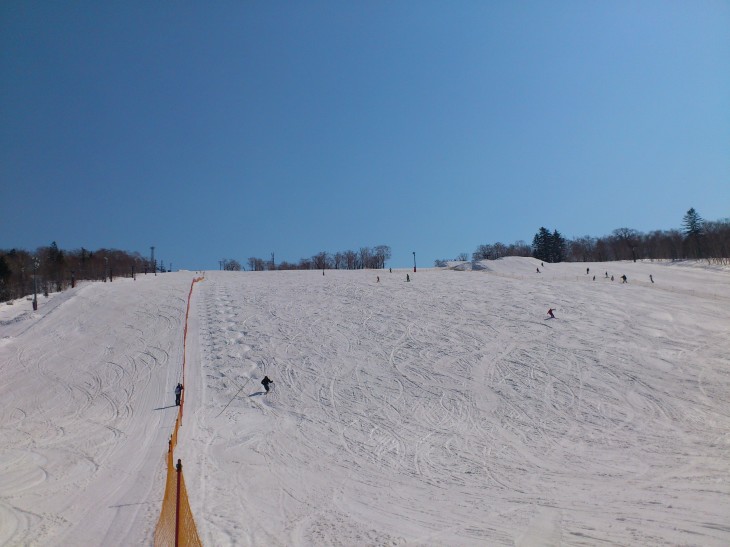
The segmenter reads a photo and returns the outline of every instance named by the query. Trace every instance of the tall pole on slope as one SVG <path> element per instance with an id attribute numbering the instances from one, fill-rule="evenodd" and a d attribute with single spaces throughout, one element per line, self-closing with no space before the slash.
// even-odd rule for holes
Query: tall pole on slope
<path id="1" fill-rule="evenodd" d="M 413 270 L 415 274 L 416 272 L 416 254 L 414 250 L 413 255 L 414 265 Z"/>

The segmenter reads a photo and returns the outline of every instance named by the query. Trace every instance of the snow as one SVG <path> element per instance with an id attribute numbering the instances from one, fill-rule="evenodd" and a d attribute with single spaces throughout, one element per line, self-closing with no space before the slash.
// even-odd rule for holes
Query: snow
<path id="1" fill-rule="evenodd" d="M 730 545 L 730 271 L 697 263 L 645 262 L 544 264 L 525 257 L 482 262 L 479 270 L 423 269 L 418 271 L 208 272 L 193 292 L 187 349 L 185 415 L 175 456 L 182 459 L 192 510 L 205 545 L 434 545 L 639 544 Z M 195 271 L 86 284 L 39 301 L 38 313 L 24 300 L 0 310 L 0 545 L 150 545 L 162 499 L 167 441 L 176 416 L 173 388 L 181 379 L 182 339 L 187 294 Z M 266 374 L 275 381 L 272 392 L 264 395 L 260 380 Z M 557 319 L 546 319 L 551 306 Z"/>

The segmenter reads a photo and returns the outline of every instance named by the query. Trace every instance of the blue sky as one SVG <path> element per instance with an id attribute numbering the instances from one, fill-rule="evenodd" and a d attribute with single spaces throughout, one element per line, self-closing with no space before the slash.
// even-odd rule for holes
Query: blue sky
<path id="1" fill-rule="evenodd" d="M 622 226 L 643 231 L 677 228 L 690 206 L 710 221 L 730 217 L 730 3 L 721 1 L 361 2 L 32 2 L 7 0 L 0 5 L 0 248 L 34 249 L 55 240 L 62 249 L 110 247 L 146 253 L 155 244 L 157 256 L 176 269 L 217 268 L 220 258 L 276 257 L 278 261 L 383 244 L 392 247 L 391 267 L 410 266 L 414 250 L 420 265 L 474 251 L 480 243 L 530 241 L 541 225 L 569 237 L 605 235 Z"/>

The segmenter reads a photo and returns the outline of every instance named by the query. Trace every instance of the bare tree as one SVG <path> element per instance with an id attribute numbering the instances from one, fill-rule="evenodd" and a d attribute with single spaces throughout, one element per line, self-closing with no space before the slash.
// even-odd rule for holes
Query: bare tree
<path id="1" fill-rule="evenodd" d="M 704 222 L 703 227 L 706 252 L 710 262 L 715 262 L 721 264 L 726 264 L 730 263 L 730 217 L 719 221 Z"/>
<path id="2" fill-rule="evenodd" d="M 582 261 L 584 262 L 596 260 L 596 239 L 586 235 L 570 242 L 569 247 L 571 259 L 575 261 Z"/>
<path id="3" fill-rule="evenodd" d="M 312 256 L 312 264 L 314 269 L 326 269 L 328 265 L 328 254 L 324 251 Z"/>
<path id="4" fill-rule="evenodd" d="M 241 271 L 241 265 L 237 260 L 233 259 L 225 259 L 224 266 L 224 270 L 229 271 Z"/>
<path id="5" fill-rule="evenodd" d="M 386 245 L 379 245 L 374 248 L 373 253 L 376 259 L 376 263 L 375 268 L 381 268 L 381 269 L 385 267 L 385 262 L 391 258 L 391 248 Z"/>
<path id="6" fill-rule="evenodd" d="M 347 269 L 355 269 L 357 266 L 357 255 L 353 250 L 344 251 L 344 255 Z"/>
<path id="7" fill-rule="evenodd" d="M 370 268 L 371 251 L 368 247 L 361 247 L 359 251 L 359 268 Z"/>

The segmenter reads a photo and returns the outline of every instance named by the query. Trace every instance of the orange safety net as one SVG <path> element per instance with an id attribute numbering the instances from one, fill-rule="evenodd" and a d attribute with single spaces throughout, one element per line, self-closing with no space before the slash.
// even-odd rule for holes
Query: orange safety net
<path id="1" fill-rule="evenodd" d="M 167 459 L 167 478 L 161 513 L 154 533 L 154 543 L 155 547 L 182 546 L 202 546 L 190 508 L 182 470 L 182 466 L 178 459 L 179 469 L 174 464 L 173 452 L 177 444 L 178 431 L 182 424 L 185 391 L 183 390 L 177 417 L 169 443 Z M 185 373 L 187 329 L 191 298 L 194 284 L 205 279 L 200 276 L 192 281 L 188 298 L 183 339 L 183 360 L 182 369 L 183 385 L 185 385 Z"/>

